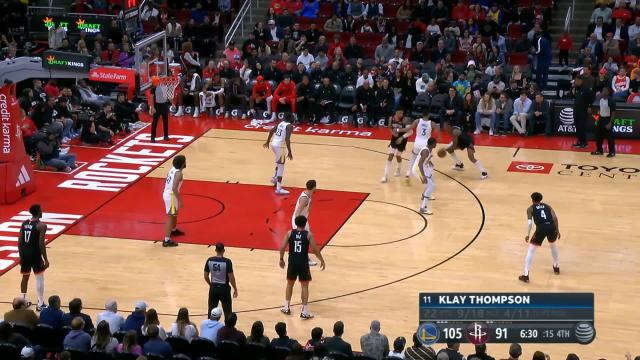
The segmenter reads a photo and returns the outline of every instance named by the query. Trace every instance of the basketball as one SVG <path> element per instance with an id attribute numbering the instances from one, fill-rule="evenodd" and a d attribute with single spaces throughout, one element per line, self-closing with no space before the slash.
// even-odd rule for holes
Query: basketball
<path id="1" fill-rule="evenodd" d="M 446 150 L 443 148 L 442 148 L 437 151 L 437 156 L 441 158 L 444 158 L 446 155 Z"/>

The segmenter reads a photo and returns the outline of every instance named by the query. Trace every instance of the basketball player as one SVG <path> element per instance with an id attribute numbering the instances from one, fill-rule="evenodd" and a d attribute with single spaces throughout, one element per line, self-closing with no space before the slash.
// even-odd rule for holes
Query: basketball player
<path id="1" fill-rule="evenodd" d="M 163 198 L 167 215 L 167 222 L 163 247 L 175 247 L 179 244 L 171 240 L 171 236 L 180 236 L 185 233 L 177 228 L 177 224 L 178 210 L 183 207 L 183 203 L 180 191 L 183 179 L 183 175 L 182 171 L 186 168 L 186 159 L 184 155 L 178 155 L 173 158 L 172 165 L 173 165 L 166 178 L 163 194 Z"/>
<path id="2" fill-rule="evenodd" d="M 439 136 L 439 125 L 433 123 L 429 116 L 429 112 L 425 111 L 422 117 L 413 121 L 411 125 L 411 129 L 416 129 L 416 135 L 413 146 L 406 175 L 407 180 L 411 175 L 414 168 L 415 162 L 419 155 L 421 150 L 427 147 L 427 142 L 431 137 L 432 129 L 436 128 L 435 129 Z"/>
<path id="3" fill-rule="evenodd" d="M 436 200 L 432 196 L 435 185 L 432 177 L 433 173 L 433 168 L 434 166 L 432 162 L 433 150 L 436 145 L 436 138 L 428 138 L 426 147 L 422 148 L 419 153 L 420 157 L 418 163 L 418 174 L 422 184 L 425 184 L 425 188 L 422 194 L 420 210 L 420 213 L 428 215 L 432 215 L 433 213 L 428 207 L 428 200 Z"/>
<path id="4" fill-rule="evenodd" d="M 455 126 L 447 125 L 448 129 L 452 136 L 453 141 L 443 150 L 450 155 L 454 161 L 454 165 L 453 169 L 460 171 L 464 170 L 464 165 L 455 153 L 455 150 L 464 150 L 466 149 L 469 160 L 477 167 L 481 174 L 481 180 L 488 178 L 488 173 L 479 160 L 475 158 L 475 149 L 473 140 L 469 134 L 465 132 L 463 132 L 459 126 Z M 446 155 L 440 152 L 439 156 L 442 155 Z"/>
<path id="5" fill-rule="evenodd" d="M 541 246 L 545 238 L 548 239 L 553 259 L 553 270 L 556 275 L 560 275 L 559 260 L 559 253 L 555 241 L 561 237 L 559 230 L 558 219 L 553 209 L 548 205 L 541 202 L 543 198 L 542 194 L 538 192 L 531 193 L 532 204 L 527 210 L 527 216 L 528 220 L 527 233 L 524 241 L 529 243 L 529 247 L 525 263 L 524 274 L 519 276 L 519 280 L 525 282 L 529 282 L 529 270 L 537 247 Z M 532 223 L 535 223 L 536 229 L 531 240 L 529 236 L 532 228 Z"/>
<path id="6" fill-rule="evenodd" d="M 42 207 L 38 204 L 32 204 L 29 210 L 32 218 L 22 223 L 19 234 L 18 245 L 22 278 L 21 285 L 21 296 L 26 302 L 28 307 L 32 304 L 26 300 L 26 295 L 31 271 L 33 271 L 36 278 L 36 287 L 38 300 L 36 310 L 39 311 L 47 306 L 44 303 L 44 271 L 50 266 L 47 255 L 45 244 L 45 235 L 47 228 L 46 224 L 40 221 L 42 214 Z"/>
<path id="7" fill-rule="evenodd" d="M 310 232 L 310 226 L 308 220 L 312 197 L 315 192 L 317 184 L 315 180 L 308 180 L 306 183 L 306 188 L 300 195 L 296 203 L 295 209 L 291 219 L 292 228 L 296 228 L 295 219 L 299 216 L 304 216 L 307 220 L 305 230 Z M 318 263 L 309 258 L 309 265 L 314 267 Z"/>
<path id="8" fill-rule="evenodd" d="M 309 256 L 308 251 L 310 246 L 314 254 L 321 262 L 320 269 L 325 270 L 325 262 L 316 243 L 315 242 L 312 233 L 306 230 L 307 220 L 305 216 L 299 216 L 295 218 L 295 228 L 287 232 L 280 247 L 280 258 L 279 265 L 283 270 L 285 266 L 284 255 L 287 245 L 289 249 L 289 255 L 287 271 L 287 281 L 285 298 L 285 302 L 281 312 L 288 315 L 291 313 L 290 308 L 290 303 L 294 285 L 297 278 L 301 282 L 301 291 L 302 309 L 300 317 L 304 319 L 309 319 L 315 316 L 308 311 L 309 285 L 311 278 L 311 274 L 309 266 Z"/>
<path id="9" fill-rule="evenodd" d="M 282 188 L 282 179 L 284 170 L 285 158 L 285 144 L 286 146 L 286 158 L 293 161 L 292 149 L 291 151 L 290 140 L 293 129 L 293 127 L 291 123 L 292 117 L 291 113 L 286 113 L 282 121 L 275 127 L 270 130 L 268 137 L 264 145 L 265 148 L 271 147 L 271 149 L 274 153 L 276 166 L 275 169 L 275 173 L 271 180 L 276 186 L 275 193 L 279 195 L 286 195 L 290 193 L 289 191 Z"/>
<path id="10" fill-rule="evenodd" d="M 398 166 L 395 173 L 395 176 L 400 176 L 401 172 L 402 154 L 405 150 L 408 138 L 413 132 L 411 125 L 405 126 L 405 120 L 404 111 L 402 108 L 398 108 L 393 116 L 391 116 L 389 120 L 389 128 L 391 132 L 391 139 L 388 148 L 388 157 L 385 166 L 384 175 L 380 181 L 385 184 L 388 180 L 389 172 L 394 156 L 396 157 Z"/>
<path id="11" fill-rule="evenodd" d="M 152 86 L 150 90 L 152 99 L 149 108 L 149 113 L 152 117 L 151 134 L 151 142 L 156 142 L 156 130 L 159 118 L 162 117 L 163 123 L 164 140 L 169 141 L 168 128 L 168 120 L 170 104 L 173 99 L 168 99 L 167 95 L 159 85 L 160 79 L 156 76 L 152 76 Z"/>

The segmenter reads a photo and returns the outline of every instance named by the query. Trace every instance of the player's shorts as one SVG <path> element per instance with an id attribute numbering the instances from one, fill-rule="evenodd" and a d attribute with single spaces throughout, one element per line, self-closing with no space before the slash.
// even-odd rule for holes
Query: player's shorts
<path id="1" fill-rule="evenodd" d="M 163 198 L 165 206 L 166 214 L 169 215 L 177 215 L 178 213 L 178 205 L 176 197 L 172 194 L 163 194 Z"/>
<path id="2" fill-rule="evenodd" d="M 392 138 L 388 148 L 388 154 L 391 155 L 399 156 L 405 151 L 407 143 L 407 139 L 403 139 L 403 141 L 399 144 L 396 143 L 397 138 Z"/>
<path id="3" fill-rule="evenodd" d="M 415 155 L 419 155 L 420 151 L 426 147 L 427 147 L 427 142 L 422 140 L 414 142 L 412 150 L 412 153 Z"/>
<path id="4" fill-rule="evenodd" d="M 428 181 L 431 182 L 433 181 L 433 176 L 432 178 L 433 170 L 431 167 L 427 167 L 425 170 L 425 175 Z M 424 179 L 420 171 L 419 170 L 418 166 L 415 166 L 413 171 L 416 175 L 417 179 L 418 178 L 422 183 Z"/>
<path id="5" fill-rule="evenodd" d="M 457 141 L 457 145 L 458 149 L 463 150 L 467 149 L 468 148 L 474 149 L 474 145 L 473 141 L 469 135 L 463 132 L 463 133 L 459 135 Z"/>
<path id="6" fill-rule="evenodd" d="M 308 262 L 304 264 L 293 264 L 289 263 L 287 270 L 287 279 L 294 282 L 297 278 L 301 282 L 308 282 L 312 280 L 310 269 Z"/>
<path id="7" fill-rule="evenodd" d="M 39 254 L 34 255 L 25 255 L 20 257 L 20 271 L 22 275 L 30 274 L 32 270 L 34 274 L 39 274 L 45 272 L 44 262 Z"/>
<path id="8" fill-rule="evenodd" d="M 542 227 L 537 227 L 530 241 L 530 243 L 537 246 L 541 246 L 546 237 L 550 243 L 554 243 L 557 239 L 558 235 L 557 229 L 552 226 L 540 226 Z"/>
<path id="9" fill-rule="evenodd" d="M 277 145 L 275 145 L 271 144 L 271 148 L 275 156 L 275 162 L 277 163 L 284 164 L 286 159 L 286 149 L 285 144 Z"/>
<path id="10" fill-rule="evenodd" d="M 292 217 L 291 221 L 292 229 L 296 229 L 297 227 L 295 223 L 295 218 Z M 307 231 L 310 231 L 310 224 L 308 220 L 305 227 L 306 232 Z"/>

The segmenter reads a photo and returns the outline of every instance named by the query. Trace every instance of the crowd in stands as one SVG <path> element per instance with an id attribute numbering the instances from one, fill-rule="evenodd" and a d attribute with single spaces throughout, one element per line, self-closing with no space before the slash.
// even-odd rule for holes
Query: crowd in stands
<path id="1" fill-rule="evenodd" d="M 112 299 L 105 304 L 105 310 L 97 315 L 94 322 L 90 316 L 82 312 L 82 301 L 78 298 L 70 300 L 67 313 L 61 310 L 61 298 L 54 294 L 48 301 L 48 306 L 44 306 L 39 316 L 28 307 L 24 299 L 16 298 L 13 302 L 13 310 L 6 312 L 0 325 L 0 354 L 7 357 L 10 351 L 22 355 L 22 359 L 40 360 L 45 358 L 74 359 L 187 359 L 256 360 L 260 359 L 287 360 L 321 359 L 332 360 L 351 359 L 374 360 L 391 360 L 395 359 L 422 360 L 495 360 L 487 352 L 486 344 L 475 346 L 475 353 L 464 356 L 460 351 L 460 343 L 449 343 L 438 351 L 421 343 L 415 332 L 410 341 L 400 335 L 391 342 L 381 331 L 381 323 L 376 320 L 372 321 L 369 330 L 360 337 L 361 352 L 353 352 L 351 344 L 344 340 L 345 325 L 341 320 L 334 323 L 331 336 L 319 327 L 312 327 L 308 341 L 299 341 L 288 336 L 286 323 L 281 322 L 275 323 L 273 339 L 269 339 L 264 323 L 256 320 L 247 334 L 236 327 L 237 314 L 231 313 L 222 320 L 223 311 L 219 308 L 212 309 L 208 317 L 198 325 L 190 320 L 188 308 L 179 309 L 176 319 L 166 330 L 160 323 L 157 312 L 142 301 L 137 302 L 133 312 L 127 315 L 119 313 L 117 302 Z M 522 354 L 522 347 L 518 344 L 512 344 L 509 349 L 508 360 L 519 360 Z M 537 351 L 533 354 L 533 360 L 549 360 L 544 353 Z M 566 360 L 580 360 L 576 354 L 569 354 Z"/>

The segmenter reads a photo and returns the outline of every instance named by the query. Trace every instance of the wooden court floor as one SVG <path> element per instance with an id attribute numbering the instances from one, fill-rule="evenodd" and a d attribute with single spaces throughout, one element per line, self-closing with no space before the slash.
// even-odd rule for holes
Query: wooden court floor
<path id="1" fill-rule="evenodd" d="M 418 292 L 595 292 L 597 340 L 590 345 L 524 345 L 524 360 L 536 350 L 543 350 L 556 360 L 573 351 L 585 359 L 622 359 L 625 352 L 640 353 L 635 326 L 640 323 L 640 313 L 637 309 L 640 286 L 638 206 L 640 175 L 626 179 L 623 173 L 602 170 L 601 166 L 639 168 L 637 156 L 619 154 L 615 159 L 594 158 L 586 153 L 519 149 L 505 148 L 479 147 L 477 156 L 489 171 L 490 178 L 481 182 L 478 172 L 462 153 L 466 171 L 452 171 L 450 158 L 436 159 L 436 200 L 430 203 L 435 214 L 426 218 L 417 213 L 422 186 L 415 179 L 393 178 L 386 184 L 380 184 L 388 141 L 293 135 L 294 160 L 286 164 L 284 186 L 303 187 L 307 179 L 317 179 L 319 189 L 344 190 L 371 194 L 323 250 L 327 265 L 326 271 L 312 270 L 311 310 L 318 317 L 306 322 L 297 317 L 299 306 L 293 309 L 294 316 L 286 317 L 278 311 L 284 296 L 284 271 L 278 268 L 278 254 L 273 251 L 228 248 L 226 255 L 233 260 L 240 293 L 233 305 L 239 316 L 239 327 L 248 333 L 253 320 L 262 320 L 270 338 L 276 321 L 286 321 L 290 335 L 304 343 L 308 338 L 312 327 L 321 326 L 329 336 L 334 320 L 346 322 L 345 338 L 359 350 L 359 337 L 367 331 L 371 319 L 382 321 L 382 330 L 391 340 L 400 335 L 410 339 L 418 324 Z M 129 312 L 136 300 L 143 300 L 163 314 L 161 320 L 168 329 L 178 308 L 186 305 L 194 315 L 206 313 L 207 288 L 202 278 L 203 264 L 213 250 L 204 246 L 183 244 L 172 250 L 148 241 L 63 235 L 49 245 L 52 267 L 46 274 L 46 296 L 57 292 L 65 303 L 73 297 L 81 297 L 89 314 L 96 315 L 107 299 L 115 298 L 123 311 Z M 273 171 L 271 151 L 261 148 L 267 133 L 211 130 L 183 151 L 189 161 L 184 177 L 192 180 L 241 182 L 247 184 L 267 184 Z M 562 236 L 559 243 L 562 275 L 553 276 L 549 249 L 545 245 L 536 253 L 529 285 L 518 282 L 527 248 L 524 239 L 526 224 L 525 212 L 532 191 L 541 191 L 558 214 Z M 512 160 L 554 163 L 550 174 L 506 172 Z M 19 272 L 16 268 L 0 278 L 0 291 L 5 301 L 18 292 Z M 489 352 L 497 358 L 507 358 L 507 345 L 489 345 Z M 165 177 L 170 161 L 149 175 L 153 177 Z M 211 239 L 225 236 L 212 227 Z M 8 311 L 10 304 L 1 303 L 0 312 Z M 34 284 L 30 284 L 30 299 L 35 297 Z M 472 347 L 463 345 L 462 352 L 468 355 Z M 299 288 L 295 288 L 293 300 L 299 299 Z M 199 323 L 204 316 L 194 316 L 192 320 Z"/>

